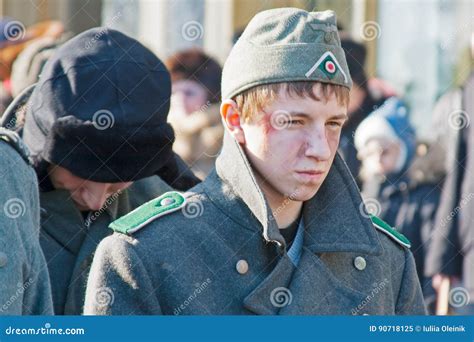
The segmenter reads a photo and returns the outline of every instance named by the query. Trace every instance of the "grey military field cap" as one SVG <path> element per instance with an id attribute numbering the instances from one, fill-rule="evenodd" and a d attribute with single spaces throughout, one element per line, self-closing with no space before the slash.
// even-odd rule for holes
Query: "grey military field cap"
<path id="1" fill-rule="evenodd" d="M 280 8 L 260 12 L 252 19 L 239 39 L 236 43 L 224 65 L 222 79 L 222 99 L 232 98 L 236 95 L 255 86 L 264 84 L 297 81 L 316 81 L 341 85 L 350 89 L 352 84 L 344 52 L 341 46 L 336 24 L 336 16 L 333 11 L 309 12 L 294 8 Z"/>

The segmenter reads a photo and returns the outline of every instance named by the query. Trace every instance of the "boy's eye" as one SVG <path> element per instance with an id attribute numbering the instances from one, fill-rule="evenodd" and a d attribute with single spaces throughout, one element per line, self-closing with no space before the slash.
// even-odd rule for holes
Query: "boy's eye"
<path id="1" fill-rule="evenodd" d="M 288 124 L 291 126 L 303 125 L 304 123 L 304 121 L 303 120 L 291 119 L 289 121 L 288 119 Z"/>
<path id="2" fill-rule="evenodd" d="M 330 121 L 332 122 L 328 122 L 327 124 L 332 127 L 335 128 L 341 127 L 342 125 L 342 123 L 340 122 L 334 121 Z"/>

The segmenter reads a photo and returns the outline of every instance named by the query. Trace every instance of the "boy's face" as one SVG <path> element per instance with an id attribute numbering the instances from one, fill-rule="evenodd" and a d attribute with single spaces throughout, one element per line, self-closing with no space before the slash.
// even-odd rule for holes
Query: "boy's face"
<path id="1" fill-rule="evenodd" d="M 93 211 L 101 209 L 104 205 L 107 199 L 113 194 L 125 189 L 130 186 L 133 182 L 109 183 L 99 183 L 81 178 L 73 174 L 65 168 L 58 166 L 51 166 L 49 169 L 49 176 L 53 185 L 57 189 L 63 189 L 69 191 L 76 206 L 80 211 Z"/>
<path id="2" fill-rule="evenodd" d="M 267 196 L 271 196 L 275 199 L 290 198 L 295 201 L 307 201 L 315 195 L 328 174 L 337 150 L 342 126 L 347 117 L 347 107 L 339 105 L 334 94 L 330 96 L 327 102 L 314 100 L 308 97 L 302 98 L 290 97 L 283 90 L 274 102 L 268 105 L 257 115 L 250 122 L 241 124 L 242 134 L 234 135 L 241 144 L 252 166 L 260 185 Z M 320 87 L 316 85 L 313 89 L 319 98 L 323 98 L 318 92 Z"/>

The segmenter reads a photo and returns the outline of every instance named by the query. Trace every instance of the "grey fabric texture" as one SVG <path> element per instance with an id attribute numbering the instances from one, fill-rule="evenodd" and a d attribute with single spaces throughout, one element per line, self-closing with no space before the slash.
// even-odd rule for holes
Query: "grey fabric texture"
<path id="1" fill-rule="evenodd" d="M 0 198 L 0 257 L 0 315 L 49 315 L 53 313 L 50 282 L 46 262 L 39 243 L 39 230 L 40 226 L 38 188 L 35 172 L 25 161 L 26 155 L 20 155 L 21 149 L 10 146 L 4 140 L 0 139 L 0 168 L 2 176 Z"/>
<path id="2" fill-rule="evenodd" d="M 242 92 L 258 85 L 295 81 L 315 81 L 340 85 L 351 88 L 352 83 L 344 52 L 341 46 L 336 24 L 336 16 L 333 11 L 309 12 L 294 8 L 278 8 L 258 13 L 250 22 L 241 36 L 232 49 L 223 67 L 222 82 L 222 99 L 229 99 Z M 326 69 L 325 65 L 329 61 L 329 66 L 335 69 Z"/>
<path id="3" fill-rule="evenodd" d="M 41 245 L 47 260 L 51 279 L 54 308 L 55 314 L 77 315 L 82 313 L 87 279 L 94 252 L 97 246 L 101 240 L 113 232 L 107 227 L 112 221 L 124 215 L 144 203 L 172 189 L 156 175 L 135 182 L 131 187 L 121 192 L 117 197 L 111 196 L 101 210 L 91 213 L 85 220 L 70 198 L 70 192 L 63 190 L 56 190 L 40 194 L 41 210 Z"/>
<path id="4" fill-rule="evenodd" d="M 361 211 L 362 201 L 358 189 L 345 164 L 338 154 L 327 178 L 316 195 L 303 204 L 304 242 L 298 268 L 294 265 L 288 256 L 285 244 L 263 194 L 257 185 L 254 175 L 240 145 L 226 132 L 222 151 L 217 160 L 216 168 L 205 181 L 186 193 L 187 203 L 183 209 L 158 218 L 132 235 L 116 233 L 102 240 L 96 252 L 88 281 L 84 313 L 96 315 L 249 315 L 253 314 L 270 315 L 382 315 L 425 314 L 425 308 L 412 254 L 409 250 L 375 229 L 370 219 Z M 243 259 L 248 263 L 248 272 L 238 272 L 236 264 Z M 356 257 L 363 257 L 367 266 L 361 271 L 354 264 Z M 108 294 L 107 300 L 103 300 L 104 291 Z"/>

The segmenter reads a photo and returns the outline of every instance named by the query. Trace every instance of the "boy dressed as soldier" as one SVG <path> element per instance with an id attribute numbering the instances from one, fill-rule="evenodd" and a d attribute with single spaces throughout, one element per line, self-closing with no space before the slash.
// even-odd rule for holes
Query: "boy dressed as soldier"
<path id="1" fill-rule="evenodd" d="M 367 214 L 356 185 L 346 166 L 336 152 L 342 126 L 346 118 L 351 79 L 337 31 L 335 14 L 331 11 L 309 13 L 300 9 L 283 8 L 261 12 L 253 18 L 231 52 L 223 68 L 221 114 L 226 130 L 223 147 L 215 169 L 205 181 L 185 194 L 170 192 L 153 200 L 111 224 L 116 233 L 101 242 L 95 256 L 88 281 L 85 314 L 261 314 L 304 315 L 335 314 L 425 314 L 425 309 L 409 241 L 382 221 Z"/>

